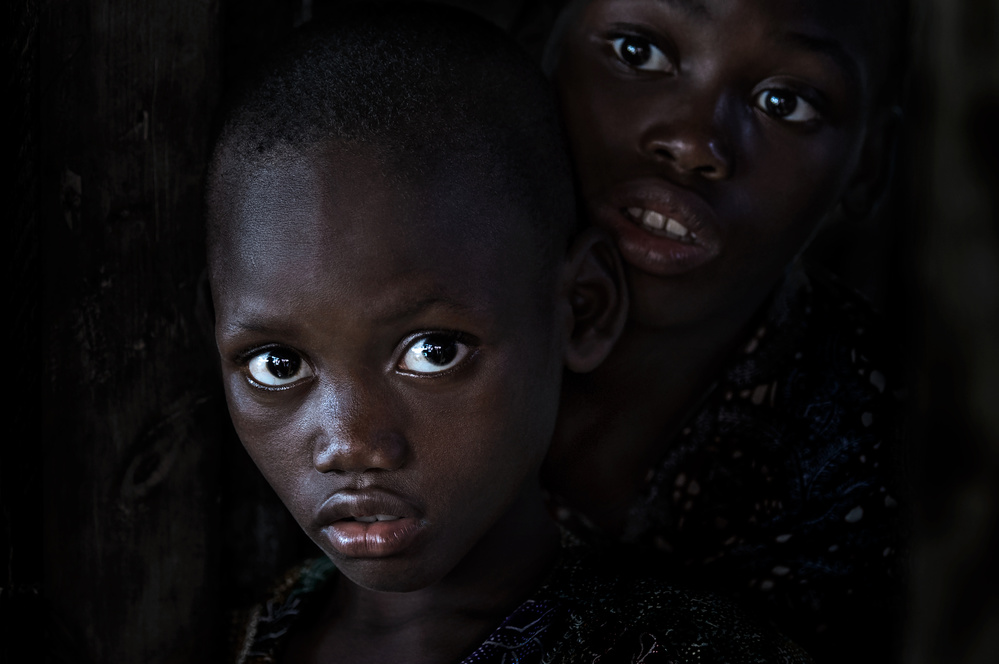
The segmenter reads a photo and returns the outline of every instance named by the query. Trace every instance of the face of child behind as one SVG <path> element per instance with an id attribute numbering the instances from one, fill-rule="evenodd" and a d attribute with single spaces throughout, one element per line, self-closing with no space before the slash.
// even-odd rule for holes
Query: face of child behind
<path id="1" fill-rule="evenodd" d="M 237 431 L 248 452 L 304 530 L 353 582 L 368 589 L 398 591 L 421 589 L 441 579 L 476 547 L 497 546 L 510 531 L 537 517 L 543 508 L 535 477 L 553 430 L 558 399 L 567 308 L 556 305 L 557 277 L 539 278 L 535 233 L 528 232 L 523 213 L 483 186 L 427 174 L 419 185 L 401 183 L 384 161 L 355 153 L 330 155 L 255 173 L 234 193 L 213 267 L 217 338 L 230 411 Z"/>
<path id="2" fill-rule="evenodd" d="M 882 161 L 877 138 L 869 140 L 872 111 L 885 55 L 872 48 L 879 2 L 802 0 L 592 0 L 567 34 L 555 75 L 583 196 L 593 222 L 614 234 L 628 270 L 634 316 L 656 326 L 682 325 L 756 306 L 777 281 L 785 267 L 804 246 L 826 213 L 847 195 L 864 189 Z"/>

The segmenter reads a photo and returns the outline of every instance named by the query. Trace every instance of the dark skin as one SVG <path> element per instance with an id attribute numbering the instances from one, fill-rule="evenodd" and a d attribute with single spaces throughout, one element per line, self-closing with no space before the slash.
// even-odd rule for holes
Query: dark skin
<path id="1" fill-rule="evenodd" d="M 626 331 L 609 360 L 595 373 L 567 379 L 564 394 L 564 408 L 544 476 L 546 483 L 608 532 L 617 532 L 650 467 L 706 392 L 732 349 L 743 341 L 762 306 L 829 212 L 842 202 L 856 209 L 869 204 L 884 177 L 889 111 L 879 100 L 888 55 L 873 37 L 884 31 L 884 6 L 867 1 L 823 2 L 815 0 L 593 0 L 581 12 L 564 37 L 555 77 L 588 219 L 613 235 L 624 260 L 632 306 Z"/>
<path id="2" fill-rule="evenodd" d="M 301 526 L 342 572 L 322 610 L 298 627 L 284 661 L 440 662 L 460 660 L 536 587 L 558 553 L 558 531 L 548 517 L 536 477 L 555 424 L 563 367 L 586 372 L 604 359 L 623 323 L 620 268 L 607 241 L 593 232 L 578 238 L 564 260 L 542 266 L 526 212 L 512 207 L 470 163 L 452 164 L 410 180 L 369 149 L 332 147 L 278 167 L 243 169 L 239 178 L 216 184 L 210 207 L 221 223 L 220 240 L 210 249 L 217 338 L 230 413 L 243 445 Z"/>

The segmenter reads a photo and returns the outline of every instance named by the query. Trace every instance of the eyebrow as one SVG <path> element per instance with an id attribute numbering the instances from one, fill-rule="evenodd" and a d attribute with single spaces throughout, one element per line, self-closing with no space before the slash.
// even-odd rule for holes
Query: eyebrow
<path id="1" fill-rule="evenodd" d="M 708 19 L 712 18 L 712 13 L 703 0 L 657 0 L 661 4 L 665 4 L 677 9 L 691 16 L 703 19 Z"/>
<path id="2" fill-rule="evenodd" d="M 854 85 L 859 85 L 861 78 L 860 66 L 854 57 L 849 54 L 839 41 L 798 32 L 788 32 L 781 35 L 780 40 L 786 44 L 811 51 L 827 57 L 834 61 L 839 68 L 843 71 Z"/>
<path id="3" fill-rule="evenodd" d="M 474 313 L 475 309 L 449 298 L 444 295 L 433 294 L 398 307 L 386 307 L 387 313 L 375 315 L 374 324 L 387 324 L 412 318 L 428 309 L 437 307 L 458 313 Z M 249 317 L 232 321 L 222 327 L 227 336 L 243 333 L 270 334 L 281 333 L 280 321 L 274 322 L 266 319 L 260 323 L 251 313 Z"/>
<path id="4" fill-rule="evenodd" d="M 460 313 L 467 313 L 473 311 L 473 308 L 449 298 L 442 294 L 432 294 L 407 304 L 401 307 L 388 307 L 388 312 L 377 316 L 376 321 L 380 323 L 388 323 L 413 317 L 430 308 L 438 307 Z"/>

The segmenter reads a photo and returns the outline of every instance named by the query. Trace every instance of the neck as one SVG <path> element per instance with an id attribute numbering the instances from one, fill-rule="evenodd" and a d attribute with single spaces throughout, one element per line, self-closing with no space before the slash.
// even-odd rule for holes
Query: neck
<path id="1" fill-rule="evenodd" d="M 291 650 L 287 662 L 338 661 L 347 653 L 351 654 L 343 661 L 392 662 L 437 662 L 458 661 L 477 647 L 492 630 L 539 586 L 559 553 L 559 530 L 547 514 L 539 487 L 534 486 L 523 492 L 517 502 L 445 578 L 427 588 L 405 593 L 380 592 L 360 587 L 342 575 L 321 616 Z"/>
<path id="2" fill-rule="evenodd" d="M 663 457 L 676 433 L 705 396 L 734 348 L 746 337 L 765 296 L 743 310 L 685 326 L 655 327 L 631 320 L 615 348 L 604 364 L 591 374 L 566 374 L 559 423 L 543 473 L 543 483 L 563 500 L 610 534 L 620 534 L 628 511 L 642 487 L 649 469 Z"/>

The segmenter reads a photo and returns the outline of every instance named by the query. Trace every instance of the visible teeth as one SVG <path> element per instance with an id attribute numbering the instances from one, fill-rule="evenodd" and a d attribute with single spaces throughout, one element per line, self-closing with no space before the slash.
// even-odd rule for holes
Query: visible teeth
<path id="1" fill-rule="evenodd" d="M 666 232 L 682 237 L 686 236 L 688 233 L 688 229 L 673 218 L 670 218 L 665 227 Z"/>
<path id="2" fill-rule="evenodd" d="M 628 215 L 649 229 L 663 231 L 667 234 L 677 239 L 694 238 L 694 236 L 688 229 L 688 228 L 674 218 L 667 218 L 663 214 L 653 211 L 637 207 L 630 207 L 626 209 Z"/>
<path id="3" fill-rule="evenodd" d="M 372 523 L 378 521 L 387 521 L 396 520 L 400 518 L 396 516 L 379 514 L 380 515 L 366 516 L 361 516 L 355 517 L 356 521 L 367 523 Z"/>
<path id="4" fill-rule="evenodd" d="M 642 219 L 643 224 L 657 230 L 663 229 L 666 223 L 666 219 L 662 214 L 652 211 L 646 211 Z"/>

